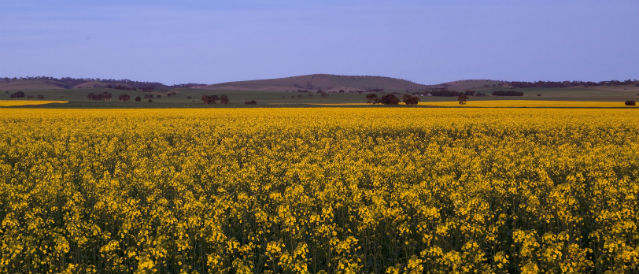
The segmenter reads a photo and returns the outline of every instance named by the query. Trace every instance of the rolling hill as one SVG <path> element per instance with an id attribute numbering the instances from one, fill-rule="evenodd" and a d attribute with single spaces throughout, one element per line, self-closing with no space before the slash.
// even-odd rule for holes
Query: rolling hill
<path id="1" fill-rule="evenodd" d="M 55 80 L 45 79 L 22 79 L 18 80 L 0 80 L 0 90 L 16 91 L 17 90 L 51 90 L 62 89 L 66 88 L 59 84 L 59 82 Z"/>
<path id="2" fill-rule="evenodd" d="M 266 91 L 286 91 L 307 90 L 340 91 L 374 90 L 397 91 L 416 90 L 426 88 L 427 86 L 409 81 L 395 78 L 376 76 L 348 76 L 324 74 L 307 75 L 272 79 L 230 82 L 210 85 L 195 86 L 194 88 L 213 90 L 243 90 Z"/>
<path id="3" fill-rule="evenodd" d="M 425 85 L 401 79 L 379 76 L 356 76 L 321 74 L 306 75 L 271 79 L 241 81 L 212 84 L 187 84 L 170 86 L 155 82 L 143 82 L 127 80 L 95 79 L 67 78 L 38 77 L 18 78 L 0 78 L 0 91 L 56 90 L 69 89 L 80 89 L 111 88 L 125 90 L 139 89 L 146 90 L 167 90 L 171 88 L 185 88 L 207 90 L 261 91 L 294 91 L 303 90 L 314 91 L 321 90 L 329 92 L 337 92 L 341 90 L 346 92 L 359 91 L 376 91 L 401 92 L 422 90 L 432 88 L 444 88 L 450 90 L 462 90 L 501 86 L 508 82 L 489 80 L 465 80 L 449 82 L 435 85 Z"/>
<path id="4" fill-rule="evenodd" d="M 418 92 L 444 90 L 461 92 L 470 90 L 481 91 L 487 95 L 496 90 L 509 90 L 516 89 L 528 94 L 547 96 L 561 94 L 571 97 L 584 97 L 617 95 L 630 98 L 636 96 L 639 86 L 639 81 L 635 80 L 617 81 L 616 80 L 597 82 L 570 81 L 554 82 L 550 81 L 520 82 L 503 81 L 482 79 L 462 80 L 429 85 L 422 84 L 395 78 L 379 76 L 356 76 L 321 74 L 305 75 L 281 78 L 230 82 L 213 84 L 192 84 L 166 85 L 156 82 L 146 82 L 125 80 L 79 78 L 28 77 L 22 78 L 0 78 L 0 92 L 7 94 L 18 91 L 23 91 L 32 93 L 45 91 L 52 92 L 59 96 L 64 96 L 72 90 L 76 91 L 101 92 L 108 90 L 151 92 L 167 92 L 171 90 L 184 93 L 195 92 L 222 92 L 229 91 L 259 93 L 271 94 L 275 92 L 302 91 L 310 91 L 315 92 L 319 90 L 331 93 L 342 91 L 346 93 L 358 93 L 362 91 L 387 92 Z"/>
<path id="5" fill-rule="evenodd" d="M 12 91 L 43 90 L 76 89 L 99 88 L 135 89 L 167 90 L 170 86 L 155 82 L 143 82 L 127 80 L 95 79 L 62 78 L 42 77 L 29 77 L 27 78 L 0 78 L 0 90 Z"/>
<path id="6" fill-rule="evenodd" d="M 469 80 L 462 80 L 454 81 L 433 85 L 427 86 L 430 88 L 444 88 L 450 90 L 457 91 L 474 90 L 478 89 L 500 87 L 507 88 L 511 87 L 509 83 L 504 81 L 490 80 L 478 80 L 473 79 Z"/>

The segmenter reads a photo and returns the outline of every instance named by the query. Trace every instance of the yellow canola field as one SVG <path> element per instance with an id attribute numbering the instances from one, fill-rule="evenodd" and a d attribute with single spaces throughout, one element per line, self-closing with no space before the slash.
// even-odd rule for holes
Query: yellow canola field
<path id="1" fill-rule="evenodd" d="M 53 103 L 68 103 L 68 101 L 56 101 L 36 100 L 0 100 L 0 107 L 13 106 L 24 106 L 41 105 Z"/>
<path id="2" fill-rule="evenodd" d="M 626 106 L 624 102 L 598 101 L 561 101 L 539 100 L 468 100 L 465 105 L 460 105 L 458 101 L 420 101 L 418 105 L 423 106 L 452 107 L 474 107 L 497 108 L 505 108 L 509 107 L 518 108 L 526 107 L 537 108 L 620 108 L 635 108 L 638 106 Z M 369 106 L 372 104 L 366 103 L 327 103 L 325 104 L 312 104 L 310 105 L 327 106 Z M 400 105 L 404 105 L 404 103 L 400 101 Z"/>
<path id="3" fill-rule="evenodd" d="M 472 273 L 634 273 L 639 271 L 639 117 L 634 109 L 451 109 L 413 108 L 269 108 L 265 109 L 149 109 L 107 110 L 0 109 L 0 273 Z"/>
<path id="4" fill-rule="evenodd" d="M 633 108 L 630 106 L 626 106 L 625 102 L 595 101 L 558 101 L 536 100 L 484 100 L 480 101 L 468 100 L 465 105 L 460 105 L 458 101 L 436 102 L 431 102 L 423 101 L 418 104 L 421 105 L 444 106 L 455 106 L 478 107 L 562 107 L 585 108 Z"/>

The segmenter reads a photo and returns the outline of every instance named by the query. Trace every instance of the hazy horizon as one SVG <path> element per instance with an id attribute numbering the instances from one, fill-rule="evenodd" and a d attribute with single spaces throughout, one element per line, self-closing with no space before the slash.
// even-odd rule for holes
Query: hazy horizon
<path id="1" fill-rule="evenodd" d="M 200 1 L 105 1 L 99 4 L 68 0 L 58 1 L 9 0 L 0 3 L 0 77 L 46 76 L 59 77 L 125 79 L 173 84 L 186 83 L 212 83 L 285 77 L 310 74 L 365 75 L 400 78 L 423 84 L 432 84 L 463 79 L 485 79 L 515 81 L 554 81 L 573 80 L 594 81 L 636 79 L 639 72 L 639 1 L 508 1 L 502 0 L 478 1 L 407 1 L 392 4 L 381 1 L 311 1 L 302 3 L 286 0 L 271 1 L 267 3 L 251 0 L 214 2 Z"/>

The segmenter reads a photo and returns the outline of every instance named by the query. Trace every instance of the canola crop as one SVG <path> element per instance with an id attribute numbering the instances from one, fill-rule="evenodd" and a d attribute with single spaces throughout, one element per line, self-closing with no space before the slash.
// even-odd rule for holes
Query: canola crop
<path id="1" fill-rule="evenodd" d="M 449 101 L 429 101 L 426 97 L 426 100 L 420 101 L 417 105 L 428 107 L 448 107 L 471 108 L 637 108 L 637 106 L 628 106 L 622 101 L 573 101 L 537 100 L 513 100 L 509 99 L 499 100 L 470 100 L 462 105 L 452 97 Z M 371 104 L 369 103 L 360 102 L 362 103 L 339 103 L 309 104 L 307 105 L 324 106 L 371 106 Z M 399 105 L 405 105 L 405 102 L 400 102 Z M 273 105 L 283 105 L 279 104 L 273 103 Z"/>
<path id="2" fill-rule="evenodd" d="M 21 106 L 25 106 L 42 105 L 55 103 L 57 104 L 61 104 L 68 103 L 68 101 L 61 101 L 35 100 L 0 100 L 0 107 L 8 107 Z"/>
<path id="3" fill-rule="evenodd" d="M 273 108 L 269 109 L 153 109 L 106 110 L 0 109 L 0 273 L 631 273 L 639 271 L 639 116 L 633 109 L 438 109 L 416 108 L 325 108 L 298 109 Z"/>
<path id="4" fill-rule="evenodd" d="M 434 106 L 463 107 L 497 107 L 495 108 L 504 107 L 537 107 L 542 108 L 546 107 L 553 108 L 636 108 L 636 106 L 626 106 L 623 101 L 563 101 L 541 100 L 468 100 L 465 105 L 461 105 L 456 101 L 440 101 L 436 102 L 430 101 L 425 101 L 419 102 L 419 105 Z"/>

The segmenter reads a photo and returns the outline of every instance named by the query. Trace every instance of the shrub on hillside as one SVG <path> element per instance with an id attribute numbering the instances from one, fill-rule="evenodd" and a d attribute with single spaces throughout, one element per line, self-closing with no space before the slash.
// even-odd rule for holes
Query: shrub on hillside
<path id="1" fill-rule="evenodd" d="M 120 96 L 118 97 L 120 101 L 124 102 L 129 101 L 131 97 L 127 94 L 120 94 L 122 95 L 118 95 Z"/>
<path id="2" fill-rule="evenodd" d="M 112 94 L 109 92 L 104 92 L 100 93 L 90 93 L 86 96 L 89 100 L 100 101 L 110 101 L 112 97 Z"/>
<path id="3" fill-rule="evenodd" d="M 21 91 L 17 91 L 19 92 L 12 93 L 10 96 L 10 98 L 23 98 L 25 97 L 25 93 Z"/>
<path id="4" fill-rule="evenodd" d="M 216 95 L 203 95 L 201 98 L 204 103 L 207 104 L 216 104 L 218 99 L 220 98 Z"/>

